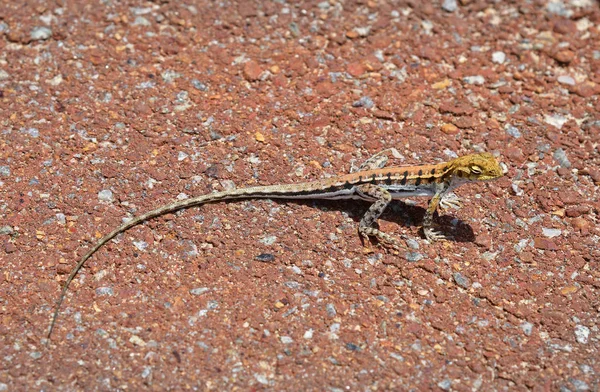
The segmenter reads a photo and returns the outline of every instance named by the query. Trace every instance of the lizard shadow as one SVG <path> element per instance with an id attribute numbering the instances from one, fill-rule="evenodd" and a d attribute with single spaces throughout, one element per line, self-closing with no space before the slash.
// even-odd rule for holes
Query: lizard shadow
<path id="1" fill-rule="evenodd" d="M 438 210 L 434 216 L 434 225 L 441 233 L 449 236 L 448 240 L 452 242 L 466 243 L 475 241 L 475 235 L 471 226 L 466 222 L 457 217 L 454 212 L 461 211 L 452 209 L 446 211 L 442 210 L 440 215 Z M 387 207 L 379 219 L 395 223 L 405 228 L 416 227 L 421 227 L 426 210 L 423 206 L 409 204 L 399 200 L 395 200 Z M 309 205 L 322 211 L 331 211 L 346 212 L 356 223 L 357 228 L 360 221 L 368 209 L 370 204 L 363 201 L 358 202 L 345 200 L 282 200 L 272 200 L 282 203 L 292 203 L 300 205 Z M 422 227 L 419 231 L 420 238 L 425 238 Z M 399 233 L 404 237 L 411 237 L 405 233 Z"/>

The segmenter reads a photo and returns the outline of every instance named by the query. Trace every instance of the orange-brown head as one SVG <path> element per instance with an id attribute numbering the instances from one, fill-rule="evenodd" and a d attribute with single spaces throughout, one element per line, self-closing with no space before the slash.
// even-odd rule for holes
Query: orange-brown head
<path id="1" fill-rule="evenodd" d="M 476 153 L 459 157 L 449 162 L 446 166 L 446 175 L 449 175 L 455 178 L 457 177 L 467 181 L 486 181 L 495 179 L 503 176 L 503 169 L 493 155 L 489 153 Z"/>

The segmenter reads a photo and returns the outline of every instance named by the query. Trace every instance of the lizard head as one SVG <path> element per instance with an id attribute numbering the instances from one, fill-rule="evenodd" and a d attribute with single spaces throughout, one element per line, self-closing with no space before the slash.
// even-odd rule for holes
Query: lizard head
<path id="1" fill-rule="evenodd" d="M 448 169 L 455 177 L 458 177 L 464 181 L 486 181 L 495 179 L 503 176 L 503 169 L 493 155 L 489 153 L 476 153 L 459 157 L 449 162 Z"/>

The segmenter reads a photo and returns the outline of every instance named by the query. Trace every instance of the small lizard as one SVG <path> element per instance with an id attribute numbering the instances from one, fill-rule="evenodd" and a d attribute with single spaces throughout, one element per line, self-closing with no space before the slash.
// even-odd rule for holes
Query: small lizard
<path id="1" fill-rule="evenodd" d="M 423 220 L 423 228 L 425 236 L 428 240 L 438 240 L 446 237 L 433 228 L 433 216 L 439 204 L 443 207 L 460 204 L 455 200 L 444 200 L 444 196 L 457 187 L 468 182 L 492 180 L 503 176 L 503 170 L 495 158 L 490 153 L 479 153 L 462 156 L 445 163 L 425 165 L 383 168 L 389 159 L 389 152 L 397 154 L 396 149 L 387 149 L 366 160 L 356 172 L 332 178 L 301 183 L 250 187 L 212 193 L 174 202 L 133 218 L 103 237 L 86 253 L 72 270 L 64 284 L 56 304 L 48 334 L 49 339 L 55 325 L 61 305 L 71 282 L 84 263 L 102 246 L 119 234 L 147 220 L 182 209 L 218 201 L 254 198 L 283 199 L 324 199 L 329 200 L 356 199 L 368 201 L 372 204 L 359 223 L 358 231 L 362 238 L 368 241 L 368 237 L 375 237 L 381 242 L 396 249 L 403 248 L 398 240 L 374 227 L 379 217 L 392 200 L 415 196 L 432 196 Z"/>

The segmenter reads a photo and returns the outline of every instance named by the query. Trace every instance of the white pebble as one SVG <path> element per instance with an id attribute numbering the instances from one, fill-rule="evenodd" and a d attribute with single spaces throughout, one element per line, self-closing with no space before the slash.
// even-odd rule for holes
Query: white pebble
<path id="1" fill-rule="evenodd" d="M 562 84 L 567 85 L 573 86 L 577 83 L 576 82 L 573 77 L 566 75 L 562 75 L 557 78 L 557 81 Z"/>
<path id="2" fill-rule="evenodd" d="M 545 237 L 549 238 L 553 238 L 561 235 L 562 233 L 563 232 L 559 229 L 543 228 L 542 229 L 542 233 Z"/>
<path id="3" fill-rule="evenodd" d="M 113 202 L 114 199 L 112 191 L 108 190 L 103 190 L 98 193 L 98 199 L 103 202 Z"/>
<path id="4" fill-rule="evenodd" d="M 589 337 L 590 333 L 590 329 L 588 327 L 581 325 L 576 325 L 574 333 L 575 333 L 576 339 L 578 343 L 583 344 L 587 344 L 588 342 Z"/>
<path id="5" fill-rule="evenodd" d="M 496 63 L 497 64 L 502 64 L 504 63 L 506 59 L 506 55 L 504 52 L 500 51 L 495 51 L 497 52 L 493 52 L 492 57 L 492 62 Z"/>

